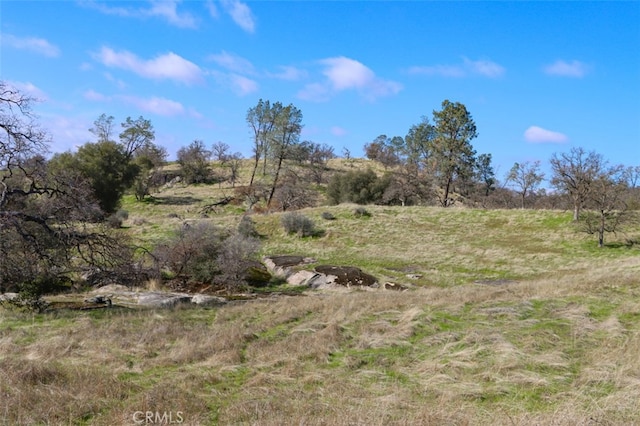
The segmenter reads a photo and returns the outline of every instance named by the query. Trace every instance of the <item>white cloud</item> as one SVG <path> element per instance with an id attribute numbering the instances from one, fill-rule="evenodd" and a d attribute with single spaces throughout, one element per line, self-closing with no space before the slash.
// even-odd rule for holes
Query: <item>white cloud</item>
<path id="1" fill-rule="evenodd" d="M 504 75 L 506 71 L 504 67 L 492 61 L 484 59 L 478 60 L 472 60 L 463 56 L 463 63 L 454 65 L 442 64 L 423 66 L 413 66 L 408 69 L 408 74 L 419 74 L 431 76 L 438 76 L 450 78 L 461 78 L 473 75 L 477 75 L 490 78 L 498 78 Z"/>
<path id="2" fill-rule="evenodd" d="M 92 89 L 88 90 L 83 93 L 83 97 L 88 100 L 98 102 L 104 102 L 109 100 L 109 97 L 101 93 L 97 92 Z"/>
<path id="3" fill-rule="evenodd" d="M 151 16 L 159 16 L 164 18 L 171 24 L 177 27 L 184 28 L 197 28 L 197 23 L 194 17 L 188 13 L 179 13 L 177 10 L 177 6 L 180 1 L 157 0 L 152 2 L 152 6 L 146 13 Z"/>
<path id="4" fill-rule="evenodd" d="M 258 91 L 259 87 L 258 83 L 256 81 L 244 76 L 234 73 L 228 73 L 217 71 L 211 71 L 210 75 L 214 77 L 218 85 L 224 88 L 229 89 L 239 96 L 244 96 Z"/>
<path id="5" fill-rule="evenodd" d="M 231 17 L 237 25 L 247 32 L 252 33 L 255 31 L 255 19 L 248 5 L 238 0 L 221 0 L 222 6 Z"/>
<path id="6" fill-rule="evenodd" d="M 97 10 L 103 14 L 143 19 L 149 17 L 160 17 L 165 19 L 170 24 L 182 28 L 197 28 L 197 21 L 191 14 L 184 12 L 182 13 L 178 12 L 177 7 L 181 0 L 150 0 L 150 7 L 143 8 L 121 7 L 114 7 L 102 2 L 91 0 L 79 1 L 80 5 Z"/>
<path id="7" fill-rule="evenodd" d="M 464 59 L 463 57 L 465 68 L 474 74 L 478 74 L 487 77 L 492 78 L 496 78 L 500 77 L 505 74 L 505 69 L 500 65 L 494 62 L 487 60 L 481 60 L 473 61 L 465 57 Z"/>
<path id="8" fill-rule="evenodd" d="M 282 66 L 278 67 L 280 71 L 275 73 L 269 73 L 268 76 L 274 78 L 289 81 L 297 81 L 305 78 L 308 74 L 306 71 L 292 66 Z"/>
<path id="9" fill-rule="evenodd" d="M 229 75 L 229 79 L 231 86 L 235 93 L 241 96 L 256 92 L 259 87 L 257 82 L 246 77 L 235 74 Z"/>
<path id="10" fill-rule="evenodd" d="M 127 103 L 134 105 L 143 111 L 162 116 L 175 116 L 185 114 L 185 109 L 181 103 L 164 98 L 159 97 L 143 98 L 132 96 L 117 96 L 118 98 Z"/>
<path id="11" fill-rule="evenodd" d="M 219 16 L 218 10 L 215 4 L 212 0 L 207 0 L 205 4 L 206 9 L 209 11 L 210 16 L 214 18 L 218 18 Z"/>
<path id="12" fill-rule="evenodd" d="M 347 90 L 356 90 L 360 95 L 368 100 L 372 101 L 379 97 L 393 95 L 402 90 L 402 84 L 392 81 L 378 78 L 372 70 L 358 61 L 345 57 L 337 57 L 329 58 L 318 61 L 325 69 L 321 72 L 326 78 L 325 82 L 308 84 L 303 90 L 298 93 L 299 97 L 306 100 L 321 101 L 327 100 L 333 95 L 339 92 Z"/>
<path id="13" fill-rule="evenodd" d="M 49 99 L 45 92 L 30 82 L 7 81 L 8 85 L 13 87 L 19 91 L 23 94 L 28 96 L 38 101 L 45 101 Z"/>
<path id="14" fill-rule="evenodd" d="M 580 78 L 584 77 L 589 71 L 589 67 L 585 64 L 579 61 L 575 60 L 570 62 L 566 62 L 562 60 L 558 60 L 552 64 L 546 66 L 542 69 L 546 74 L 550 75 Z"/>
<path id="15" fill-rule="evenodd" d="M 117 52 L 107 47 L 103 47 L 100 52 L 94 55 L 94 58 L 106 66 L 131 71 L 143 77 L 160 80 L 166 79 L 176 81 L 187 84 L 199 83 L 203 81 L 203 72 L 198 66 L 187 60 L 172 52 L 158 56 L 151 60 L 142 60 L 132 53 L 127 51 Z"/>
<path id="16" fill-rule="evenodd" d="M 303 89 L 298 92 L 297 97 L 303 100 L 311 101 L 316 102 L 323 102 L 327 101 L 331 98 L 330 93 L 329 87 L 325 84 L 317 83 L 313 83 L 306 85 Z"/>
<path id="17" fill-rule="evenodd" d="M 334 89 L 338 91 L 353 88 L 361 88 L 371 83 L 375 78 L 373 71 L 358 61 L 344 57 L 327 58 L 319 62 L 326 66 L 323 73 L 329 80 Z"/>
<path id="18" fill-rule="evenodd" d="M 17 49 L 30 51 L 47 57 L 57 57 L 61 54 L 59 48 L 45 39 L 34 37 L 19 37 L 9 34 L 4 33 L 0 35 L 0 39 L 4 45 Z"/>
<path id="19" fill-rule="evenodd" d="M 530 126 L 524 133 L 525 140 L 529 142 L 536 143 L 564 143 L 568 141 L 568 137 L 564 134 L 559 132 L 549 130 L 536 126 Z"/>
<path id="20" fill-rule="evenodd" d="M 251 62 L 239 56 L 222 51 L 221 53 L 209 56 L 209 60 L 210 59 L 220 66 L 230 71 L 239 73 L 244 74 L 254 74 L 255 72 L 254 68 Z"/>
<path id="21" fill-rule="evenodd" d="M 43 125 L 51 135 L 51 142 L 50 146 L 52 152 L 63 152 L 76 149 L 80 146 L 91 140 L 92 136 L 88 129 L 92 127 L 92 123 L 84 117 L 73 117 L 52 115 L 54 116 L 42 116 Z"/>

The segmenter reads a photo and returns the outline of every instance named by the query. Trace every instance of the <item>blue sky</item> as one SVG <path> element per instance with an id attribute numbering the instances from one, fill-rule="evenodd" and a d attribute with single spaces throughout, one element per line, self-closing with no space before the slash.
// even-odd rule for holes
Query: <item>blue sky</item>
<path id="1" fill-rule="evenodd" d="M 173 1 L 54 1 L 4 0 L 1 4 L 0 78 L 43 100 L 36 107 L 42 124 L 52 134 L 52 151 L 66 151 L 93 139 L 88 130 L 99 114 L 113 115 L 119 124 L 128 116 L 150 118 L 156 130 L 156 142 L 166 147 L 171 155 L 197 138 L 209 145 L 221 140 L 245 155 L 251 154 L 251 136 L 244 117 L 260 98 L 296 105 L 304 115 L 303 139 L 332 145 L 339 155 L 346 146 L 354 156 L 361 156 L 364 144 L 381 134 L 405 136 L 410 127 L 439 108 L 445 99 L 464 103 L 476 121 L 479 137 L 472 142 L 478 153 L 492 153 L 499 178 L 516 162 L 540 160 L 545 164 L 553 152 L 564 152 L 576 146 L 599 152 L 612 162 L 640 166 L 640 2 L 574 2 L 282 1 L 195 0 Z"/>

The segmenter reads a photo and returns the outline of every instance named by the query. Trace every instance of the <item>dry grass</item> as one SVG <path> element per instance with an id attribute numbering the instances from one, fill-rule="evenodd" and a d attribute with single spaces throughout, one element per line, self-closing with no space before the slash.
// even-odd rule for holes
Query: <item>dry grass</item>
<path id="1" fill-rule="evenodd" d="M 61 313 L 46 317 L 3 311 L 0 329 L 0 417 L 5 424 L 131 424 L 135 411 L 182 412 L 186 424 L 368 424 L 380 425 L 397 424 L 637 424 L 640 420 L 637 405 L 640 395 L 640 328 L 637 323 L 640 295 L 633 271 L 640 266 L 639 258 L 611 261 L 607 269 L 609 285 L 602 285 L 603 276 L 585 272 L 563 282 L 548 278 L 501 286 L 470 284 L 449 288 L 434 287 L 400 293 L 387 291 L 320 294 L 240 303 L 215 310 L 181 309 L 170 311 L 107 311 L 87 313 Z"/>
<path id="2" fill-rule="evenodd" d="M 268 254 L 289 253 L 315 257 L 319 262 L 356 265 L 380 278 L 412 286 L 405 292 L 379 290 L 305 294 L 234 303 L 217 309 L 181 309 L 158 311 L 112 310 L 28 314 L 0 308 L 0 424 L 133 424 L 136 411 L 180 414 L 183 424 L 260 425 L 427 425 L 454 424 L 619 425 L 640 424 L 640 290 L 639 285 L 640 257 L 636 249 L 613 245 L 599 251 L 590 237 L 575 233 L 570 223 L 570 213 L 542 211 L 496 211 L 368 206 L 371 218 L 354 218 L 352 205 L 304 210 L 325 231 L 321 237 L 303 238 L 284 235 L 278 215 L 253 215 Z M 131 233 L 149 244 L 185 220 L 207 220 L 223 226 L 235 226 L 239 219 L 233 206 L 204 218 L 199 215 L 201 206 L 220 196 L 225 188 L 203 187 L 176 188 L 164 194 L 173 203 L 127 204 L 131 217 L 144 217 L 145 221 L 126 221 Z M 322 221 L 321 212 L 330 210 L 337 220 Z M 420 279 L 407 278 L 408 273 L 423 275 Z"/>

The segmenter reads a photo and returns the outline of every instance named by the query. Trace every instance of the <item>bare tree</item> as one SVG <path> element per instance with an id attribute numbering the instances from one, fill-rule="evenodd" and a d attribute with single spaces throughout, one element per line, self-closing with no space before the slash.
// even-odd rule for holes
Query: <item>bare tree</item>
<path id="1" fill-rule="evenodd" d="M 622 225 L 630 220 L 632 216 L 628 212 L 625 197 L 627 186 L 624 181 L 623 166 L 617 165 L 618 166 L 607 167 L 595 176 L 591 183 L 586 206 L 588 210 L 581 215 L 581 221 L 585 232 L 598 235 L 598 247 L 604 247 L 604 233 L 615 233 Z"/>
<path id="2" fill-rule="evenodd" d="M 114 116 L 108 116 L 103 113 L 94 121 L 94 126 L 88 130 L 92 133 L 97 137 L 97 141 L 100 142 L 112 141 L 112 135 L 114 127 Z"/>
<path id="3" fill-rule="evenodd" d="M 573 220 L 578 221 L 580 216 L 580 212 L 584 204 L 587 200 L 591 186 L 598 175 L 602 173 L 604 163 L 603 156 L 592 151 L 587 153 L 583 148 L 572 148 L 568 153 L 554 154 L 550 161 L 553 174 L 551 183 L 555 188 L 568 194 L 572 200 L 574 209 Z"/>
<path id="4" fill-rule="evenodd" d="M 211 149 L 212 155 L 214 160 L 219 161 L 223 165 L 229 160 L 230 156 L 229 152 L 230 146 L 222 141 L 218 141 L 212 145 L 212 151 Z"/>
<path id="5" fill-rule="evenodd" d="M 521 208 L 524 209 L 527 196 L 534 193 L 544 178 L 544 174 L 540 170 L 540 161 L 536 161 L 532 163 L 527 161 L 523 163 L 515 163 L 508 175 L 506 180 L 514 189 L 519 195 L 521 200 Z"/>
<path id="6" fill-rule="evenodd" d="M 74 170 L 50 170 L 43 154 L 47 152 L 48 136 L 38 125 L 31 109 L 34 99 L 24 95 L 4 82 L 0 82 L 0 291 L 11 289 L 27 293 L 30 300 L 38 301 L 43 292 L 67 282 L 81 270 L 88 268 L 99 268 L 104 271 L 122 270 L 131 264 L 131 251 L 123 238 L 114 235 L 99 224 L 93 223 L 101 212 L 93 197 L 87 180 Z"/>

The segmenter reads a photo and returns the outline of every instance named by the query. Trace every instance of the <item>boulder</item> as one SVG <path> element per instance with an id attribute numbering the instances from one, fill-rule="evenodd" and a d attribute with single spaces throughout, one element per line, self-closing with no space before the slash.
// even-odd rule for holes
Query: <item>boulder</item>
<path id="1" fill-rule="evenodd" d="M 6 293 L 0 294 L 0 302 L 7 301 L 13 301 L 18 299 L 19 298 L 19 294 L 18 293 L 8 292 Z"/>
<path id="2" fill-rule="evenodd" d="M 191 299 L 191 303 L 200 306 L 218 306 L 226 304 L 227 302 L 225 298 L 215 296 L 200 294 L 195 294 Z"/>
<path id="3" fill-rule="evenodd" d="M 287 283 L 291 285 L 298 286 L 306 285 L 310 287 L 309 282 L 322 277 L 318 277 L 322 275 L 316 272 L 304 270 L 302 270 L 294 273 L 287 278 Z M 323 276 L 325 282 L 326 280 L 326 276 Z"/>
<path id="4" fill-rule="evenodd" d="M 248 284 L 253 287 L 264 287 L 268 285 L 272 277 L 269 271 L 266 266 L 257 261 L 251 263 L 246 272 L 245 279 Z"/>
<path id="5" fill-rule="evenodd" d="M 327 278 L 327 284 L 331 284 L 331 283 L 348 287 L 353 286 L 359 286 L 370 287 L 377 283 L 377 279 L 371 275 L 364 272 L 356 267 L 342 266 L 318 265 L 320 266 L 315 267 L 315 271 L 326 276 Z"/>
<path id="6" fill-rule="evenodd" d="M 297 266 L 305 265 L 315 263 L 316 259 L 301 256 L 287 255 L 281 256 L 268 256 L 263 258 L 263 262 L 267 269 L 272 275 L 280 277 L 287 278 L 295 272 L 293 268 Z"/>
<path id="7" fill-rule="evenodd" d="M 193 297 L 187 294 L 174 293 L 152 292 L 139 294 L 138 300 L 138 304 L 142 306 L 154 308 L 168 308 L 176 306 L 181 303 L 190 303 L 192 298 Z"/>

